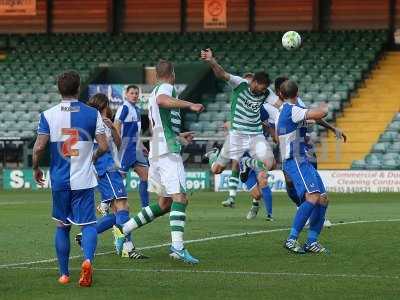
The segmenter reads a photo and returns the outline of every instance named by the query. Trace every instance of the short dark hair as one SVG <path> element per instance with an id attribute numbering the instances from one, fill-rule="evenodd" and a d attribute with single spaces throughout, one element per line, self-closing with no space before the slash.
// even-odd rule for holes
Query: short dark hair
<path id="1" fill-rule="evenodd" d="M 139 87 L 135 85 L 131 84 L 133 85 L 128 85 L 126 88 L 126 92 L 127 92 L 131 89 L 139 90 Z"/>
<path id="2" fill-rule="evenodd" d="M 280 90 L 280 86 L 281 88 L 282 83 L 288 80 L 288 77 L 284 76 L 281 76 L 276 78 L 274 84 L 275 91 L 277 94 Z"/>
<path id="3" fill-rule="evenodd" d="M 268 86 L 269 86 L 271 82 L 270 81 L 269 77 L 267 73 L 263 71 L 259 71 L 254 74 L 253 80 L 260 84 L 264 84 Z"/>
<path id="4" fill-rule="evenodd" d="M 80 81 L 80 77 L 77 71 L 66 71 L 59 75 L 57 80 L 57 84 L 59 92 L 63 97 L 71 97 L 75 96 L 79 93 Z"/>
<path id="5" fill-rule="evenodd" d="M 158 64 L 156 66 L 156 74 L 158 78 L 164 78 L 170 76 L 173 72 L 174 68 L 172 62 L 165 60 L 161 59 L 163 60 L 159 60 Z"/>
<path id="6" fill-rule="evenodd" d="M 245 78 L 249 78 L 253 79 L 254 77 L 254 73 L 250 72 L 245 72 L 247 73 L 244 73 L 242 77 Z"/>
<path id="7" fill-rule="evenodd" d="M 102 112 L 103 110 L 104 109 L 109 106 L 109 100 L 107 96 L 105 94 L 101 93 L 97 93 L 91 97 L 88 101 L 87 104 L 92 107 L 96 108 L 98 111 Z"/>
<path id="8" fill-rule="evenodd" d="M 283 82 L 280 88 L 282 95 L 285 99 L 291 99 L 297 96 L 298 92 L 298 88 L 297 83 L 291 80 L 285 80 L 287 81 Z"/>

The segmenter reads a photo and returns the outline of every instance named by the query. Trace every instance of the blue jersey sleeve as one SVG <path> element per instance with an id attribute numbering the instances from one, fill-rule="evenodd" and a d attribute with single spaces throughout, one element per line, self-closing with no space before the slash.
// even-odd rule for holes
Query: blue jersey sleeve
<path id="1" fill-rule="evenodd" d="M 116 116 L 116 117 L 119 121 L 124 122 L 127 116 L 129 111 L 127 106 L 123 105 L 121 109 L 117 111 Z"/>
<path id="2" fill-rule="evenodd" d="M 41 113 L 40 116 L 37 132 L 39 134 L 43 134 L 50 135 L 50 132 L 49 125 L 43 113 Z"/>
<path id="3" fill-rule="evenodd" d="M 260 113 L 260 117 L 262 122 L 264 122 L 268 121 L 269 117 L 269 113 L 267 111 L 264 107 L 265 106 L 261 106 Z"/>

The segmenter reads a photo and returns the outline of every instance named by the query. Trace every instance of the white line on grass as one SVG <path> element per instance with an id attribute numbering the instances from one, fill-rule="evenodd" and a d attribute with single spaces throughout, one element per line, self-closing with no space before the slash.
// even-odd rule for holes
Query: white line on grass
<path id="1" fill-rule="evenodd" d="M 363 274 L 342 274 L 320 273 L 308 273 L 286 272 L 264 272 L 242 271 L 235 271 L 213 270 L 204 270 L 172 269 L 155 269 L 111 268 L 94 268 L 96 272 L 133 272 L 160 273 L 185 273 L 200 274 L 237 275 L 260 276 L 276 276 L 299 277 L 299 276 L 306 277 L 327 277 L 342 278 L 365 279 L 400 279 L 400 276 L 392 275 Z M 19 267 L 10 267 L 10 269 L 27 270 L 58 270 L 58 267 L 25 267 L 21 266 Z M 80 271 L 80 268 L 70 268 L 70 270 L 75 271 Z"/>
<path id="2" fill-rule="evenodd" d="M 263 230 L 230 234 L 210 237 L 198 239 L 189 240 L 185 241 L 185 244 L 205 242 L 208 241 L 223 239 L 238 237 L 270 233 L 286 231 L 290 230 L 290 228 L 277 228 L 279 229 Z M 19 266 L 25 266 L 43 263 L 48 263 L 57 261 L 57 258 L 52 258 L 50 259 L 46 259 L 28 262 L 24 262 L 7 264 L 0 265 L 0 268 L 7 268 Z M 362 220 L 345 222 L 332 224 L 332 226 L 336 226 L 356 224 L 374 223 L 385 222 L 399 222 L 400 219 L 388 219 L 386 220 Z M 140 250 L 155 249 L 169 246 L 171 243 L 163 243 L 163 244 L 141 247 L 143 248 L 137 248 Z M 108 255 L 116 251 L 108 251 L 106 252 L 96 253 L 96 256 Z M 81 255 L 70 256 L 70 260 L 75 259 L 82 257 Z"/>

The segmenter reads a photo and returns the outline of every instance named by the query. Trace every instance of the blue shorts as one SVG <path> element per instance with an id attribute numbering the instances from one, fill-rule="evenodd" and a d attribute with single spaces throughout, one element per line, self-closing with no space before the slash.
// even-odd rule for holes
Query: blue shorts
<path id="1" fill-rule="evenodd" d="M 250 191 L 258 184 L 257 177 L 257 175 L 255 171 L 254 170 L 250 170 L 247 181 L 245 183 L 247 190 Z"/>
<path id="2" fill-rule="evenodd" d="M 119 171 L 110 171 L 112 172 L 107 171 L 104 175 L 98 177 L 98 189 L 101 195 L 101 202 L 109 202 L 115 199 L 121 199 L 127 198 L 127 194 L 126 189 L 124 185 L 123 178 Z"/>
<path id="3" fill-rule="evenodd" d="M 295 159 L 290 159 L 283 162 L 283 170 L 291 179 L 295 188 L 297 195 L 299 199 L 304 199 L 305 193 L 316 193 L 325 194 L 326 190 L 323 183 L 321 178 L 317 171 L 310 162 L 306 159 L 299 161 Z"/>
<path id="4" fill-rule="evenodd" d="M 91 189 L 73 190 L 52 191 L 53 206 L 52 215 L 53 219 L 61 222 L 67 226 L 72 224 L 77 225 L 85 225 L 89 224 L 96 223 L 95 205 L 94 188 L 89 188 Z"/>
<path id="5" fill-rule="evenodd" d="M 135 153 L 128 152 L 124 154 L 121 160 L 121 170 L 124 174 L 125 173 L 129 172 L 129 169 L 134 167 L 137 165 L 147 167 L 149 166 L 149 162 L 147 157 L 145 157 L 145 156 L 142 149 L 137 149 Z"/>

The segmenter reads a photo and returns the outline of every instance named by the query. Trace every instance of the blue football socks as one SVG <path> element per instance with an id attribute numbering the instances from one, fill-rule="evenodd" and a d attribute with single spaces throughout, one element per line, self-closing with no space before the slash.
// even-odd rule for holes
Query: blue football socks
<path id="1" fill-rule="evenodd" d="M 70 226 L 66 227 L 58 227 L 56 228 L 55 237 L 55 245 L 59 266 L 60 275 L 69 275 L 69 270 L 68 265 L 69 261 L 70 245 L 70 237 L 69 233 L 71 228 Z"/>

